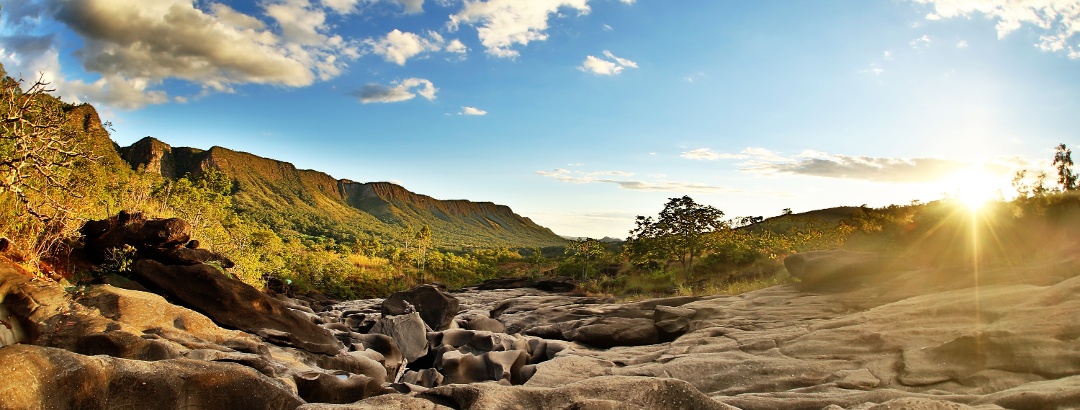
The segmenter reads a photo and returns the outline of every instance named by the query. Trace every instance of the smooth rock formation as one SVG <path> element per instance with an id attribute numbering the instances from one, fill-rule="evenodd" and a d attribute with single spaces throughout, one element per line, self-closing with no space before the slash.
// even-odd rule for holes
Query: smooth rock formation
<path id="1" fill-rule="evenodd" d="M 444 292 L 432 285 L 421 285 L 408 290 L 397 292 L 383 301 L 381 307 L 381 312 L 383 316 L 403 315 L 418 312 L 423 321 L 433 330 L 443 330 L 449 327 L 459 310 L 459 301 L 454 297 Z"/>
<path id="2" fill-rule="evenodd" d="M 132 268 L 132 276 L 147 287 L 160 292 L 182 304 L 206 315 L 221 325 L 250 332 L 273 342 L 293 346 L 313 352 L 333 355 L 342 350 L 344 346 L 327 330 L 320 327 L 304 316 L 288 308 L 281 302 L 240 281 L 228 277 L 212 266 L 203 264 L 195 265 L 165 265 L 153 260 L 143 259 L 135 262 Z"/>
<path id="3" fill-rule="evenodd" d="M 85 356 L 60 349 L 26 345 L 15 345 L 0 349 L 0 374 L 4 374 L 0 386 L 0 409 L 65 409 L 70 408 L 91 409 L 139 408 L 157 410 L 203 408 L 233 408 L 294 409 L 304 402 L 280 383 L 244 365 L 185 359 L 150 361 L 120 359 L 107 356 Z"/>

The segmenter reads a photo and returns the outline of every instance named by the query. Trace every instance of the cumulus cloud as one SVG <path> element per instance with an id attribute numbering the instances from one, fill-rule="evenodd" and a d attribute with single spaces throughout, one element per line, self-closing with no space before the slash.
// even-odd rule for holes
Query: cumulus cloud
<path id="1" fill-rule="evenodd" d="M 517 45 L 524 46 L 533 41 L 543 41 L 547 39 L 548 22 L 552 15 L 559 15 L 559 11 L 565 8 L 583 14 L 589 13 L 588 0 L 489 0 L 487 1 L 468 1 L 458 13 L 451 15 L 448 26 L 451 31 L 457 31 L 462 24 L 475 26 L 478 32 L 478 36 L 485 48 L 487 53 L 498 57 L 511 58 L 518 56 L 520 52 L 512 48 Z"/>
<path id="2" fill-rule="evenodd" d="M 448 43 L 445 49 L 447 52 L 459 54 L 463 54 L 467 52 L 467 48 L 459 39 L 454 39 Z"/>
<path id="3" fill-rule="evenodd" d="M 487 111 L 476 108 L 475 107 L 463 106 L 461 111 L 458 115 L 479 116 L 483 116 L 487 114 Z"/>
<path id="4" fill-rule="evenodd" d="M 537 174 L 564 182 L 579 184 L 589 184 L 596 183 L 613 184 L 622 189 L 648 191 L 680 192 L 689 193 L 703 193 L 736 192 L 729 188 L 694 182 L 679 182 L 658 180 L 654 181 L 634 180 L 629 178 L 634 176 L 634 173 L 619 171 L 600 171 L 594 172 L 574 171 L 560 168 L 549 171 L 536 171 Z"/>
<path id="5" fill-rule="evenodd" d="M 218 2 L 202 7 L 194 0 L 88 0 L 80 1 L 40 0 L 33 3 L 39 8 L 17 7 L 19 24 L 13 26 L 25 32 L 56 23 L 65 25 L 81 37 L 83 47 L 75 52 L 85 71 L 102 75 L 100 79 L 90 83 L 72 82 L 82 95 L 77 98 L 98 101 L 119 107 L 132 108 L 167 101 L 162 91 L 154 90 L 166 79 L 178 79 L 201 85 L 205 91 L 230 92 L 234 85 L 250 83 L 300 87 L 338 76 L 348 61 L 360 57 L 356 46 L 339 36 L 331 34 L 325 13 L 347 5 L 348 1 L 331 1 L 314 5 L 307 0 L 274 0 L 259 3 L 265 20 L 240 12 Z M 29 56 L 14 50 L 17 40 L 2 38 L 5 62 L 29 60 Z M 56 72 L 58 87 L 68 88 L 61 77 L 58 62 L 44 61 L 39 64 Z"/>
<path id="6" fill-rule="evenodd" d="M 365 104 L 372 103 L 389 103 L 406 101 L 414 98 L 418 95 L 430 101 L 435 99 L 437 90 L 431 81 L 425 79 L 415 78 L 410 78 L 397 82 L 391 85 L 373 84 L 368 84 L 359 90 L 350 94 L 360 98 L 361 103 Z"/>
<path id="7" fill-rule="evenodd" d="M 638 67 L 636 63 L 627 59 L 617 57 L 609 51 L 605 50 L 602 54 L 610 60 L 601 59 L 591 55 L 588 55 L 582 65 L 578 67 L 579 70 L 592 73 L 596 75 L 616 75 L 621 73 L 625 67 L 634 68 Z"/>
<path id="8" fill-rule="evenodd" d="M 371 39 L 364 41 L 371 46 L 375 54 L 383 56 L 387 61 L 402 65 L 410 58 L 425 52 L 439 50 L 442 37 L 435 33 L 436 37 L 425 39 L 414 33 L 405 32 L 395 29 L 381 39 L 375 40 Z"/>
<path id="9" fill-rule="evenodd" d="M 462 55 L 467 51 L 466 46 L 458 39 L 451 40 L 448 44 L 441 34 L 434 31 L 428 31 L 424 37 L 414 33 L 405 32 L 395 29 L 380 39 L 368 39 L 364 41 L 371 49 L 372 53 L 383 56 L 389 62 L 404 65 L 408 59 L 425 53 L 445 50 L 451 53 Z"/>
<path id="10" fill-rule="evenodd" d="M 1043 32 L 1037 45 L 1042 50 L 1052 52 L 1064 52 L 1071 58 L 1080 58 L 1080 4 L 1074 0 L 1053 0 L 1031 1 L 1001 0 L 912 0 L 918 3 L 932 5 L 934 10 L 925 17 L 929 20 L 938 20 L 957 17 L 968 17 L 975 14 L 980 14 L 997 21 L 996 28 L 998 37 L 1001 38 L 1027 24 Z"/>

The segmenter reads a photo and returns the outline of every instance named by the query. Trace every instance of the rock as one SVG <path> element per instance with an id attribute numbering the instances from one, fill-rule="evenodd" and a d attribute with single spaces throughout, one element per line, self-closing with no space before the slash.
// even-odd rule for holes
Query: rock
<path id="1" fill-rule="evenodd" d="M 451 410 L 457 407 L 451 407 L 437 403 L 430 398 L 420 398 L 409 396 L 393 394 L 377 396 L 354 403 L 343 405 L 313 404 L 305 404 L 297 408 L 297 410 Z"/>
<path id="2" fill-rule="evenodd" d="M 383 358 L 382 363 L 386 369 L 388 375 L 392 376 L 397 374 L 405 359 L 400 349 L 393 338 L 387 335 L 376 333 L 358 334 L 354 335 L 355 339 L 361 343 L 367 349 L 378 353 Z"/>
<path id="3" fill-rule="evenodd" d="M 583 320 L 559 327 L 564 339 L 602 348 L 618 346 L 636 346 L 658 343 L 659 335 L 654 320 L 641 318 L 602 317 L 597 319 Z M 540 335 L 527 331 L 526 334 Z"/>
<path id="4" fill-rule="evenodd" d="M 167 265 L 193 265 L 211 262 L 218 262 L 222 268 L 230 268 L 235 266 L 234 262 L 223 256 L 205 249 L 200 249 L 185 247 L 172 247 L 163 249 L 150 249 L 143 255 Z"/>
<path id="5" fill-rule="evenodd" d="M 497 333 L 501 333 L 505 331 L 505 326 L 500 322 L 489 317 L 477 316 L 469 320 L 466 324 L 465 328 L 471 330 L 484 331 L 488 331 Z"/>
<path id="6" fill-rule="evenodd" d="M 146 361 L 121 359 L 104 356 L 85 356 L 59 349 L 26 345 L 14 345 L 0 349 L 0 373 L 5 378 L 0 385 L 0 408 L 11 409 L 45 408 L 49 409 L 74 408 L 83 409 L 142 408 L 159 410 L 201 408 L 234 408 L 293 409 L 304 402 L 281 383 L 241 364 L 209 362 L 185 359 Z"/>
<path id="7" fill-rule="evenodd" d="M 673 339 L 679 335 L 684 334 L 690 324 L 690 320 L 696 312 L 692 309 L 659 305 L 655 309 L 653 318 L 656 326 L 660 331 L 664 333 L 665 338 Z"/>
<path id="8" fill-rule="evenodd" d="M 444 376 L 437 370 L 433 368 L 429 368 L 419 371 L 406 371 L 402 378 L 401 382 L 420 386 L 428 388 L 434 387 L 442 384 L 444 380 Z"/>
<path id="9" fill-rule="evenodd" d="M 335 355 L 345 347 L 327 330 L 316 325 L 302 315 L 287 308 L 279 301 L 238 280 L 229 278 L 210 265 L 175 265 L 167 266 L 152 260 L 142 259 L 135 262 L 132 267 L 132 276 L 143 285 L 161 293 L 183 305 L 206 315 L 220 325 L 250 332 L 268 341 L 296 347 L 316 353 Z"/>
<path id="10" fill-rule="evenodd" d="M 389 336 L 393 339 L 401 354 L 407 361 L 412 362 L 428 354 L 427 327 L 416 311 L 415 312 L 407 315 L 391 316 L 384 317 L 372 328 L 371 333 L 378 333 Z"/>
<path id="11" fill-rule="evenodd" d="M 443 292 L 433 285 L 421 285 L 411 289 L 394 293 L 382 303 L 381 312 L 383 316 L 389 316 L 409 314 L 413 308 L 432 330 L 444 330 L 449 326 L 459 309 L 459 302 L 455 297 Z"/>
<path id="12" fill-rule="evenodd" d="M 381 383 L 368 376 L 352 374 L 331 374 L 320 372 L 309 372 L 299 375 L 295 380 L 300 397 L 309 402 L 338 404 L 355 402 L 362 399 L 386 392 Z"/>
<path id="13" fill-rule="evenodd" d="M 470 353 L 462 353 L 455 350 L 451 350 L 443 353 L 440 357 L 437 369 L 445 378 L 445 383 L 450 384 L 465 384 L 483 381 L 489 381 L 498 380 L 493 377 L 488 365 L 486 358 Z"/>
<path id="14" fill-rule="evenodd" d="M 185 220 L 178 218 L 169 218 L 167 219 L 155 219 L 147 220 L 141 224 L 138 228 L 128 239 L 128 243 L 134 246 L 138 249 L 182 247 L 189 242 L 192 229 L 191 225 Z"/>
<path id="15" fill-rule="evenodd" d="M 677 379 L 608 376 L 590 379 L 555 388 L 535 388 L 506 386 L 490 383 L 439 386 L 428 391 L 424 395 L 440 397 L 456 404 L 456 408 L 483 409 L 508 408 L 549 408 L 572 409 L 645 409 L 653 410 L 680 409 L 733 409 L 711 399 L 695 389 L 689 383 Z"/>
<path id="16" fill-rule="evenodd" d="M 784 264 L 789 273 L 800 280 L 799 287 L 808 290 L 843 290 L 859 285 L 880 273 L 885 266 L 879 254 L 864 252 L 856 252 L 841 250 L 804 251 L 784 258 Z"/>

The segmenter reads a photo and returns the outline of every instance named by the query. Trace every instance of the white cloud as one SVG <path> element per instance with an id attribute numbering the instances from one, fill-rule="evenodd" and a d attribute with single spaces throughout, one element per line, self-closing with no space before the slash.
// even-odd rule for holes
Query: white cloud
<path id="1" fill-rule="evenodd" d="M 445 47 L 446 51 L 451 53 L 464 54 L 467 52 L 467 47 L 458 39 L 454 39 Z"/>
<path id="2" fill-rule="evenodd" d="M 929 20 L 937 20 L 981 14 L 997 21 L 996 28 L 998 37 L 1002 38 L 1026 24 L 1045 33 L 1037 45 L 1042 50 L 1052 52 L 1064 52 L 1071 58 L 1080 58 L 1080 2 L 1073 0 L 1045 0 L 1029 1 L 1007 0 L 912 0 L 918 3 L 933 5 L 934 11 L 925 17 Z"/>
<path id="3" fill-rule="evenodd" d="M 325 7 L 333 10 L 339 14 L 350 14 L 357 11 L 357 7 L 360 0 L 320 0 L 321 4 Z"/>
<path id="4" fill-rule="evenodd" d="M 14 63 L 29 71 L 50 71 L 55 78 L 57 86 L 77 95 L 72 99 L 99 102 L 119 107 L 132 108 L 169 101 L 164 92 L 156 89 L 166 79 L 174 78 L 201 85 L 204 92 L 231 92 L 234 85 L 251 83 L 300 87 L 340 75 L 347 62 L 359 56 L 359 51 L 342 37 L 330 34 L 322 6 L 314 6 L 307 0 L 277 0 L 260 3 L 263 13 L 273 24 L 218 3 L 211 4 L 205 9 L 198 7 L 195 0 L 86 0 L 80 1 L 40 0 L 32 3 L 39 7 L 14 8 L 20 14 L 7 16 L 19 22 L 9 25 L 22 34 L 59 23 L 65 25 L 81 37 L 82 48 L 74 53 L 86 71 L 101 74 L 100 78 L 87 84 L 78 80 L 64 84 L 58 60 L 29 55 L 17 50 L 17 41 L 10 36 L 0 39 L 4 63 Z M 10 6 L 4 5 L 4 12 L 11 12 Z"/>
<path id="5" fill-rule="evenodd" d="M 352 93 L 352 95 L 360 98 L 361 103 L 365 104 L 372 103 L 385 103 L 400 102 L 410 100 L 414 98 L 418 95 L 430 101 L 435 99 L 437 90 L 431 81 L 425 79 L 415 78 L 410 78 L 392 84 L 390 86 L 378 84 L 367 84 L 361 89 Z"/>
<path id="6" fill-rule="evenodd" d="M 784 160 L 784 158 L 769 150 L 763 148 L 749 147 L 738 153 L 718 153 L 709 148 L 700 148 L 685 152 L 680 155 L 683 158 L 694 160 L 706 160 L 735 159 L 748 160 L 757 162 L 762 161 L 768 162 L 773 161 Z"/>
<path id="7" fill-rule="evenodd" d="M 618 0 L 621 2 L 625 4 L 634 4 L 636 0 Z"/>
<path id="8" fill-rule="evenodd" d="M 967 48 L 969 47 L 969 46 L 968 42 L 965 40 L 959 40 L 957 44 L 956 43 L 956 48 L 962 48 L 960 49 Z"/>
<path id="9" fill-rule="evenodd" d="M 604 50 L 603 55 L 613 60 L 621 66 L 626 67 L 634 68 L 638 68 L 637 64 L 631 60 L 620 58 L 614 55 L 608 50 Z"/>
<path id="10" fill-rule="evenodd" d="M 372 47 L 372 53 L 385 57 L 386 61 L 395 63 L 399 65 L 404 65 L 408 59 L 425 52 L 436 51 L 440 50 L 444 39 L 437 33 L 433 32 L 429 32 L 429 38 L 422 38 L 416 34 L 395 29 L 381 39 L 375 40 L 371 39 L 365 40 L 365 43 Z"/>
<path id="11" fill-rule="evenodd" d="M 603 24 L 602 27 L 604 31 L 612 31 L 614 30 L 613 27 L 607 24 Z"/>
<path id="12" fill-rule="evenodd" d="M 610 51 L 604 50 L 603 55 L 612 60 L 606 60 L 589 55 L 578 69 L 585 72 L 590 72 L 596 75 L 616 75 L 621 73 L 623 69 L 627 67 L 634 68 L 638 67 L 636 63 L 630 60 L 620 58 L 614 55 Z"/>
<path id="13" fill-rule="evenodd" d="M 450 16 L 448 26 L 451 31 L 455 31 L 463 24 L 475 26 L 478 32 L 478 36 L 485 48 L 487 53 L 498 57 L 511 58 L 518 56 L 520 52 L 512 48 L 517 45 L 524 46 L 533 41 L 545 41 L 548 37 L 547 31 L 549 18 L 564 8 L 575 10 L 580 14 L 587 14 L 590 10 L 586 0 L 490 0 L 486 1 L 466 1 L 464 8 L 457 13 Z"/>
<path id="14" fill-rule="evenodd" d="M 473 107 L 463 106 L 461 111 L 458 115 L 479 116 L 484 116 L 489 112 Z"/>
<path id="15" fill-rule="evenodd" d="M 876 75 L 881 75 L 886 71 L 875 63 L 871 63 L 868 68 L 859 71 L 862 73 L 866 73 Z"/>
<path id="16" fill-rule="evenodd" d="M 564 182 L 578 184 L 590 184 L 594 183 L 613 184 L 622 189 L 646 191 L 680 192 L 685 193 L 703 193 L 736 192 L 729 188 L 695 182 L 653 181 L 634 180 L 630 179 L 635 173 L 619 171 L 605 171 L 593 172 L 573 171 L 561 168 L 550 171 L 536 171 L 537 174 Z"/>
<path id="17" fill-rule="evenodd" d="M 924 49 L 929 47 L 933 40 L 928 35 L 924 35 L 920 37 L 909 42 L 909 46 L 914 49 L 919 50 Z"/>

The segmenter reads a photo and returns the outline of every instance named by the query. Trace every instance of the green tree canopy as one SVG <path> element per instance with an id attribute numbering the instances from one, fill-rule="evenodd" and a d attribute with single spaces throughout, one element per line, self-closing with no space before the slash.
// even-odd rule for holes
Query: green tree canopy
<path id="1" fill-rule="evenodd" d="M 627 241 L 627 252 L 640 259 L 677 259 L 683 267 L 684 274 L 689 275 L 695 257 L 708 247 L 708 233 L 729 227 L 723 220 L 724 213 L 718 209 L 711 206 L 698 204 L 687 195 L 680 198 L 671 198 L 657 218 L 638 216 L 636 220 L 636 227 L 630 231 L 630 236 Z"/>

